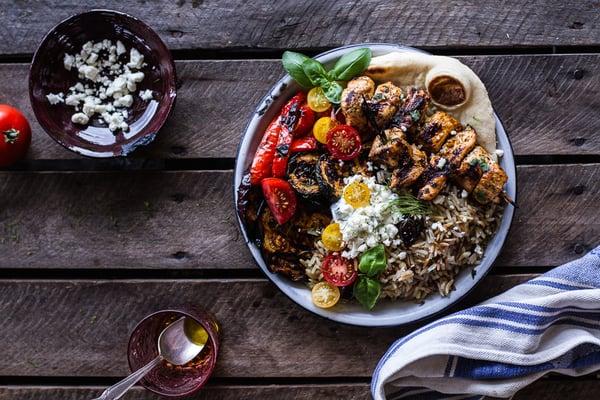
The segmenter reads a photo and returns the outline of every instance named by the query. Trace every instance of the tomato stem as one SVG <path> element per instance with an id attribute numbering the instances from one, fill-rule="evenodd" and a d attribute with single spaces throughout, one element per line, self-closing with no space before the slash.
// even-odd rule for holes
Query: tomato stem
<path id="1" fill-rule="evenodd" d="M 14 144 L 17 140 L 19 136 L 20 132 L 19 130 L 12 128 L 10 129 L 3 132 L 3 133 L 5 137 L 5 142 L 7 143 Z"/>

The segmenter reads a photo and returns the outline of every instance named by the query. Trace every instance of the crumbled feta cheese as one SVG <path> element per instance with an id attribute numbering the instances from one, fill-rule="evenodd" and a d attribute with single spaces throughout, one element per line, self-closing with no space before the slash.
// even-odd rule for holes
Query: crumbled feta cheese
<path id="1" fill-rule="evenodd" d="M 135 48 L 130 48 L 128 61 L 119 60 L 119 56 L 127 53 L 127 49 L 121 41 L 113 42 L 107 39 L 95 43 L 90 40 L 83 45 L 78 55 L 64 54 L 63 65 L 66 70 L 71 70 L 75 67 L 81 80 L 69 88 L 66 98 L 63 93 L 52 93 L 47 95 L 48 101 L 52 104 L 64 103 L 74 108 L 76 112 L 72 116 L 72 122 L 85 125 L 94 115 L 102 115 L 97 120 L 101 123 L 106 123 L 112 131 L 129 129 L 128 125 L 125 121 L 130 114 L 127 108 L 131 107 L 134 101 L 134 95 L 138 88 L 138 84 L 145 78 L 145 74 L 139 70 L 145 66 L 143 55 Z M 144 100 L 149 100 L 153 98 L 153 92 L 149 90 L 143 90 L 138 95 Z"/>
<path id="2" fill-rule="evenodd" d="M 441 157 L 438 162 L 437 164 L 437 168 L 440 169 L 442 169 L 446 164 L 447 160 L 443 157 Z"/>
<path id="3" fill-rule="evenodd" d="M 76 113 L 72 115 L 71 120 L 74 123 L 84 125 L 88 123 L 89 122 L 89 118 L 86 114 L 82 113 Z"/>
<path id="4" fill-rule="evenodd" d="M 495 152 L 498 157 L 503 157 L 504 153 L 504 151 L 500 149 L 496 149 Z"/>
<path id="5" fill-rule="evenodd" d="M 343 180 L 346 185 L 357 181 L 365 183 L 369 189 L 371 194 L 370 204 L 364 207 L 354 208 L 347 203 L 343 198 L 332 206 L 332 212 L 335 222 L 339 223 L 343 238 L 346 244 L 346 250 L 342 252 L 342 256 L 348 258 L 354 258 L 371 248 L 381 243 L 387 246 L 391 246 L 398 233 L 397 224 L 405 218 L 391 207 L 390 203 L 398 197 L 390 188 L 384 185 L 377 184 L 374 177 L 365 177 L 361 175 L 356 175 Z"/>
<path id="6" fill-rule="evenodd" d="M 64 93 L 60 92 L 61 93 L 55 94 L 51 93 L 47 95 L 46 96 L 46 97 L 51 105 L 55 105 L 60 103 L 64 103 Z"/>
<path id="7" fill-rule="evenodd" d="M 75 57 L 71 55 L 67 54 L 65 54 L 63 60 L 63 64 L 65 69 L 69 71 L 70 71 L 73 66 L 75 63 Z"/>
<path id="8" fill-rule="evenodd" d="M 468 193 L 467 191 L 463 189 L 461 193 L 461 198 L 463 198 L 463 199 L 468 197 Z"/>
<path id="9" fill-rule="evenodd" d="M 450 135 L 455 136 L 457 134 L 456 130 L 451 130 Z"/>
<path id="10" fill-rule="evenodd" d="M 116 107 L 129 107 L 132 105 L 133 101 L 133 97 L 129 94 L 118 98 L 113 101 L 113 105 Z"/>
<path id="11" fill-rule="evenodd" d="M 153 91 L 148 89 L 140 92 L 139 96 L 142 100 L 147 101 L 153 99 Z"/>
<path id="12" fill-rule="evenodd" d="M 130 51 L 130 61 L 125 65 L 130 68 L 139 69 L 143 67 L 144 56 L 143 58 L 143 56 L 137 49 L 133 48 Z"/>
<path id="13" fill-rule="evenodd" d="M 117 40 L 116 45 L 116 51 L 117 55 L 121 55 L 125 53 L 126 51 L 126 49 L 123 43 L 119 40 Z"/>

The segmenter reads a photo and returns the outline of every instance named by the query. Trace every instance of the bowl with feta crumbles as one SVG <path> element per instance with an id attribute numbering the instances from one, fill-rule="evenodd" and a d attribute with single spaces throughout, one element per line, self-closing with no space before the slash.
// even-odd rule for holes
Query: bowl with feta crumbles
<path id="1" fill-rule="evenodd" d="M 33 58 L 29 79 L 30 100 L 37 119 L 44 130 L 55 140 L 68 149 L 85 156 L 100 158 L 126 156 L 139 147 L 151 143 L 165 122 L 174 104 L 176 96 L 176 79 L 175 66 L 169 50 L 156 33 L 147 25 L 135 17 L 119 12 L 107 10 L 93 10 L 69 18 L 58 24 L 44 37 Z"/>
<path id="2" fill-rule="evenodd" d="M 512 221 L 516 194 L 516 173 L 512 149 L 503 125 L 495 113 L 483 82 L 473 71 L 457 59 L 433 55 L 408 47 L 390 44 L 364 44 L 338 48 L 311 58 L 297 52 L 285 52 L 281 61 L 287 74 L 271 88 L 253 113 L 239 145 L 234 175 L 234 200 L 241 231 L 258 266 L 288 297 L 309 311 L 334 321 L 361 326 L 397 326 L 430 317 L 456 303 L 482 280 L 501 251 Z"/>

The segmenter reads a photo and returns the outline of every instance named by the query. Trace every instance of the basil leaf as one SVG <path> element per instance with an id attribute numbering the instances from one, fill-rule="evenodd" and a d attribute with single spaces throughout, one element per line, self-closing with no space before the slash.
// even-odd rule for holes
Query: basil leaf
<path id="1" fill-rule="evenodd" d="M 300 85 L 306 88 L 312 87 L 311 81 L 306 75 L 303 70 L 302 65 L 305 60 L 310 58 L 298 52 L 285 51 L 283 55 L 282 60 L 283 67 L 288 74 Z"/>
<path id="2" fill-rule="evenodd" d="M 311 58 L 307 58 L 302 64 L 302 68 L 304 73 L 308 78 L 313 86 L 321 86 L 329 81 L 327 72 L 321 63 Z"/>
<path id="3" fill-rule="evenodd" d="M 384 246 L 380 244 L 364 252 L 360 259 L 359 266 L 359 270 L 363 273 L 370 277 L 374 277 L 383 271 L 387 266 L 387 260 Z"/>
<path id="4" fill-rule="evenodd" d="M 353 291 L 354 296 L 363 306 L 369 310 L 373 309 L 377 301 L 380 296 L 381 290 L 381 286 L 379 282 L 366 276 L 360 275 L 358 279 L 354 286 Z"/>
<path id="5" fill-rule="evenodd" d="M 364 71 L 368 66 L 371 60 L 372 53 L 370 49 L 366 48 L 362 48 L 350 52 L 342 56 L 336 63 L 334 67 L 330 72 L 333 79 L 347 81 Z"/>
<path id="6" fill-rule="evenodd" d="M 341 102 L 341 96 L 343 91 L 343 87 L 339 83 L 335 81 L 327 82 L 321 85 L 325 96 L 331 103 L 338 104 Z"/>

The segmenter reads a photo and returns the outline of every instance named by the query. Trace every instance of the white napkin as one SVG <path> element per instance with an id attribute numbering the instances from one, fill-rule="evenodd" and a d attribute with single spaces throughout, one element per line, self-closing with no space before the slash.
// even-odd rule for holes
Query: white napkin
<path id="1" fill-rule="evenodd" d="M 600 369 L 600 246 L 581 259 L 565 264 L 539 277 L 515 287 L 479 305 L 438 320 L 395 342 L 380 360 L 373 374 L 371 390 L 375 400 L 420 399 L 479 399 L 483 396 L 511 397 L 519 390 L 551 371 L 573 376 L 584 375 Z"/>

